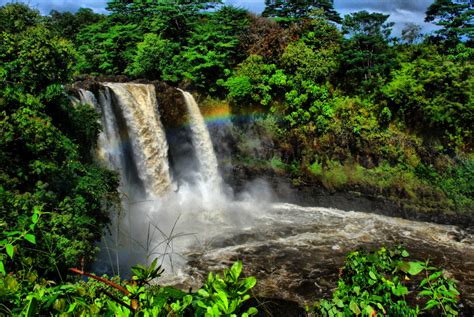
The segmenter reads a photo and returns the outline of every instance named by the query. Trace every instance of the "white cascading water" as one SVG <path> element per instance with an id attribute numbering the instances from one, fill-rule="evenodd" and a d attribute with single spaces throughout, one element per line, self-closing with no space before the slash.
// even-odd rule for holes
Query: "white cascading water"
<path id="1" fill-rule="evenodd" d="M 78 89 L 81 103 L 92 105 L 97 112 L 101 115 L 100 121 L 103 128 L 98 137 L 98 142 L 96 151 L 99 161 L 105 163 L 108 167 L 117 171 L 121 174 L 122 179 L 124 179 L 124 175 L 125 167 L 123 161 L 123 156 L 117 144 L 120 144 L 120 140 L 119 129 L 112 108 L 112 102 L 109 89 L 99 92 L 99 102 L 94 94 L 90 91 L 82 89 Z"/>
<path id="2" fill-rule="evenodd" d="M 100 161 L 104 162 L 111 168 L 119 172 L 121 176 L 121 179 L 126 179 L 125 176 L 125 162 L 121 148 L 119 145 L 121 142 L 119 128 L 113 110 L 113 102 L 110 90 L 107 88 L 99 92 L 99 103 L 96 107 L 101 115 L 101 120 L 103 129 L 99 135 L 98 142 L 98 148 L 97 150 Z"/>
<path id="3" fill-rule="evenodd" d="M 138 176 L 144 185 L 147 196 L 154 195 L 158 196 L 167 192 L 170 188 L 171 182 L 168 159 L 168 146 L 164 130 L 159 116 L 155 89 L 153 85 L 123 83 L 104 83 L 103 86 L 108 87 L 115 98 L 113 102 L 107 95 L 104 98 L 104 115 L 108 117 L 111 103 L 114 102 L 118 106 L 125 121 L 129 138 L 132 145 L 132 150 L 138 174 Z"/>
<path id="4" fill-rule="evenodd" d="M 86 104 L 93 105 L 96 110 L 98 109 L 98 105 L 97 100 L 92 92 L 87 90 L 82 89 L 78 89 L 79 94 L 81 103 Z"/>
<path id="5" fill-rule="evenodd" d="M 117 115 L 122 115 L 126 126 L 126 133 L 132 146 L 132 152 L 138 176 L 144 186 L 146 197 L 151 195 L 158 196 L 164 194 L 169 190 L 171 183 L 167 153 L 168 147 L 163 127 L 161 123 L 157 105 L 155 89 L 153 85 L 135 84 L 103 83 L 104 89 L 99 92 L 99 103 L 92 92 L 82 89 L 78 89 L 82 103 L 93 105 L 101 114 L 103 130 L 99 136 L 98 145 L 98 157 L 120 173 L 122 180 L 122 186 L 130 186 L 126 182 L 128 170 L 121 147 L 123 141 L 120 135 L 120 128 L 117 122 Z M 117 109 L 113 111 L 114 103 Z"/>
<path id="6" fill-rule="evenodd" d="M 199 162 L 199 174 L 203 177 L 205 182 L 213 186 L 217 189 L 221 183 L 221 178 L 218 169 L 218 164 L 209 132 L 198 105 L 193 96 L 188 92 L 178 89 L 182 93 L 188 112 L 190 121 L 190 125 L 192 133 L 192 140 L 196 153 L 197 158 Z"/>

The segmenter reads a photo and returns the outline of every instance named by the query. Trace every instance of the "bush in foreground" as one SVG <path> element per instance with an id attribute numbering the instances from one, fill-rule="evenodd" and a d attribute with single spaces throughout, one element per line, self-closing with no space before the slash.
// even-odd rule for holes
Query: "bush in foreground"
<path id="1" fill-rule="evenodd" d="M 316 316 L 416 316 L 427 313 L 429 315 L 458 316 L 458 306 L 459 294 L 454 281 L 449 279 L 439 270 L 429 264 L 429 259 L 425 262 L 418 262 L 407 261 L 409 254 L 405 249 L 400 246 L 392 249 L 381 248 L 380 250 L 370 253 L 363 251 L 354 251 L 348 255 L 345 265 L 341 270 L 337 288 L 331 300 L 321 300 L 314 305 L 314 312 Z"/>

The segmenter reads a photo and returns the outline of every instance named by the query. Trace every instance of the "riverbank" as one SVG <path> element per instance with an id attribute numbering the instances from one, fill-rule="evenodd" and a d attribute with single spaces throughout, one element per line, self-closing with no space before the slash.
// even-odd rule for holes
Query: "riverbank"
<path id="1" fill-rule="evenodd" d="M 375 189 L 368 186 L 362 187 L 357 184 L 329 190 L 319 182 L 305 182 L 294 185 L 289 174 L 269 168 L 244 165 L 236 165 L 224 173 L 224 178 L 227 183 L 231 184 L 236 193 L 245 191 L 250 179 L 269 186 L 273 193 L 275 201 L 293 203 L 305 206 L 315 206 L 373 213 L 393 217 L 399 217 L 405 219 L 430 222 L 449 225 L 457 225 L 470 232 L 474 232 L 474 213 L 457 213 L 438 202 L 432 201 L 433 207 L 430 208 L 407 198 L 391 197 L 384 196 Z"/>
<path id="2" fill-rule="evenodd" d="M 370 212 L 386 215 L 445 224 L 455 224 L 471 230 L 474 217 L 474 160 L 469 151 L 448 151 L 427 136 L 421 136 L 393 126 L 357 134 L 353 133 L 349 124 L 334 122 L 333 130 L 321 135 L 315 132 L 312 125 L 300 128 L 290 128 L 281 123 L 275 115 L 262 114 L 256 109 L 248 113 L 235 113 L 227 101 L 205 98 L 200 103 L 203 114 L 206 118 L 224 179 L 238 192 L 244 189 L 247 182 L 258 180 L 267 182 L 273 190 L 275 200 L 296 203 L 309 206 L 321 206 Z"/>

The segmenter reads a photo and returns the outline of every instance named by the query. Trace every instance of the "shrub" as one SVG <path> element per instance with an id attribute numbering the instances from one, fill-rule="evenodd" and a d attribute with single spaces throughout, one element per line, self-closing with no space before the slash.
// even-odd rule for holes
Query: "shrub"
<path id="1" fill-rule="evenodd" d="M 9 315 L 48 315 L 99 316 L 210 316 L 252 316 L 258 312 L 256 308 L 250 307 L 245 311 L 241 311 L 244 302 L 251 298 L 249 292 L 255 285 L 257 280 L 253 277 L 241 278 L 242 262 L 237 262 L 229 269 L 224 270 L 223 275 L 210 273 L 207 281 L 204 286 L 195 293 L 187 293 L 171 287 L 161 287 L 157 285 L 151 285 L 151 281 L 159 277 L 163 271 L 156 260 L 148 267 L 137 265 L 132 268 L 133 275 L 131 282 L 117 278 L 109 280 L 106 276 L 100 277 L 75 269 L 70 269 L 75 272 L 92 278 L 87 282 L 65 283 L 56 286 L 52 283 L 40 278 L 32 272 L 26 271 L 8 275 L 0 275 L 0 312 Z"/>
<path id="2" fill-rule="evenodd" d="M 352 252 L 347 256 L 346 262 L 340 273 L 340 280 L 331 300 L 322 300 L 316 303 L 314 307 L 315 316 L 374 316 L 378 315 L 401 316 L 416 316 L 423 313 L 434 315 L 441 313 L 447 316 L 453 316 L 458 315 L 458 304 L 459 294 L 454 281 L 445 277 L 442 271 L 429 265 L 429 260 L 422 262 L 407 261 L 409 254 L 403 247 L 399 246 L 392 249 L 381 248 L 377 251 L 369 253 L 361 250 Z M 421 302 L 423 306 L 409 304 L 408 297 L 415 297 Z M 414 289 L 413 293 L 409 289 Z"/>

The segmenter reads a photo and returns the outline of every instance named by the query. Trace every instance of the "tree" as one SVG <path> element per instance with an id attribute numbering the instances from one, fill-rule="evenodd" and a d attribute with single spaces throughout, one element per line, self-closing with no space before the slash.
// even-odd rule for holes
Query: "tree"
<path id="1" fill-rule="evenodd" d="M 288 43 L 289 38 L 287 29 L 282 28 L 282 26 L 273 20 L 251 14 L 250 17 L 250 24 L 247 32 L 240 35 L 239 42 L 240 50 L 245 51 L 247 56 L 256 55 L 263 56 L 268 63 L 276 63 Z"/>
<path id="2" fill-rule="evenodd" d="M 286 84 L 286 77 L 281 70 L 278 70 L 276 64 L 266 64 L 263 58 L 257 55 L 250 55 L 247 59 L 240 64 L 238 68 L 228 80 L 222 83 L 228 90 L 228 98 L 235 103 L 237 107 L 244 108 L 247 106 L 256 105 L 269 106 L 274 99 L 279 90 Z"/>
<path id="3" fill-rule="evenodd" d="M 408 44 L 412 44 L 419 40 L 422 36 L 421 32 L 422 28 L 421 26 L 414 23 L 406 23 L 404 28 L 402 29 L 401 36 L 403 41 Z"/>
<path id="4" fill-rule="evenodd" d="M 422 51 L 418 51 L 417 58 L 407 62 L 402 62 L 401 68 L 392 72 L 393 79 L 381 90 L 388 100 L 393 113 L 398 115 L 410 126 L 423 130 L 430 126 L 430 134 L 436 134 L 453 143 L 465 140 L 472 140 L 472 123 L 474 119 L 474 103 L 472 91 L 473 80 L 472 76 L 473 66 L 468 63 L 453 62 L 449 57 L 440 54 L 435 47 L 425 47 Z"/>
<path id="5" fill-rule="evenodd" d="M 449 46 L 453 47 L 465 37 L 472 42 L 474 39 L 474 27 L 472 23 L 474 16 L 474 12 L 472 2 L 444 0 L 436 0 L 427 8 L 425 20 L 427 22 L 432 22 L 442 28 L 434 32 Z"/>
<path id="6" fill-rule="evenodd" d="M 373 91 L 379 85 L 378 81 L 383 80 L 389 75 L 392 59 L 390 55 L 390 50 L 388 45 L 388 41 L 393 23 L 386 23 L 389 16 L 379 13 L 370 13 L 366 11 L 361 11 L 345 16 L 342 26 L 342 32 L 350 38 L 344 40 L 340 56 L 341 64 L 339 78 L 345 87 L 349 92 L 364 91 Z"/>
<path id="7" fill-rule="evenodd" d="M 391 33 L 391 29 L 394 24 L 393 22 L 387 23 L 386 22 L 390 16 L 379 13 L 370 13 L 366 11 L 359 11 L 345 16 L 342 25 L 342 32 L 352 38 L 357 37 L 363 36 L 370 37 L 381 37 L 385 40 L 387 40 Z"/>
<path id="8" fill-rule="evenodd" d="M 196 86 L 209 92 L 216 92 L 217 88 L 216 82 L 220 79 L 224 78 L 226 69 L 230 69 L 245 58 L 242 53 L 238 50 L 239 37 L 248 30 L 249 18 L 247 11 L 229 6 L 224 6 L 217 12 L 208 14 L 196 27 L 192 33 L 186 46 L 186 50 L 182 53 L 183 61 L 186 66 L 184 70 L 184 75 L 192 81 Z"/>
<path id="9" fill-rule="evenodd" d="M 145 34 L 143 42 L 138 43 L 136 55 L 134 56 L 133 61 L 126 70 L 129 75 L 154 79 L 159 79 L 174 82 L 176 82 L 180 79 L 176 76 L 173 76 L 176 70 L 175 66 L 173 63 L 173 57 L 179 53 L 179 44 L 166 39 L 162 39 L 160 36 L 152 33 Z"/>
<path id="10" fill-rule="evenodd" d="M 280 63 L 286 74 L 292 78 L 295 86 L 299 85 L 304 81 L 310 81 L 316 83 L 324 83 L 335 73 L 337 66 L 336 56 L 333 50 L 327 50 L 323 49 L 319 50 L 314 50 L 302 41 L 297 41 L 288 45 L 281 57 Z"/>
<path id="11" fill-rule="evenodd" d="M 332 23 L 325 19 L 322 13 L 315 12 L 316 14 L 314 18 L 306 20 L 302 27 L 303 31 L 300 36 L 303 41 L 308 45 L 314 49 L 318 50 L 325 49 L 330 49 L 334 51 L 338 50 L 342 42 L 342 36 L 340 32 L 336 26 Z"/>
<path id="12" fill-rule="evenodd" d="M 89 8 L 80 8 L 76 13 L 66 12 L 59 12 L 55 10 L 52 10 L 49 15 L 46 19 L 46 23 L 51 30 L 57 35 L 70 40 L 74 41 L 77 35 L 82 28 L 88 25 L 98 23 L 106 17 L 104 15 L 95 13 Z"/>
<path id="13" fill-rule="evenodd" d="M 213 1 L 205 0 L 168 0 L 160 1 L 138 0 L 109 0 L 106 9 L 116 15 L 133 16 L 137 19 L 143 18 L 145 16 L 156 14 L 164 6 L 173 5 L 183 7 L 181 8 L 191 7 L 196 10 L 206 10 L 211 9 L 223 2 L 220 0 Z"/>
<path id="14" fill-rule="evenodd" d="M 65 40 L 55 37 L 44 26 L 31 27 L 26 31 L 16 34 L 2 32 L 0 36 L 0 58 L 2 61 L 0 68 L 0 73 L 3 80 L 10 83 L 18 83 L 25 92 L 35 95 L 46 94 L 49 90 L 54 92 L 53 86 L 67 82 L 70 77 L 72 69 L 72 64 L 74 60 L 74 50 L 71 44 Z"/>
<path id="15" fill-rule="evenodd" d="M 81 73 L 106 74 L 121 74 L 133 60 L 136 50 L 136 44 L 143 40 L 143 34 L 138 25 L 130 23 L 126 24 L 119 22 L 114 22 L 110 17 L 100 22 L 84 27 L 77 36 L 79 59 L 77 67 Z"/>
<path id="16" fill-rule="evenodd" d="M 312 16 L 314 10 L 319 9 L 323 10 L 324 16 L 328 19 L 337 23 L 341 23 L 341 19 L 338 13 L 334 9 L 333 4 L 333 0 L 265 0 L 265 9 L 262 14 L 262 16 L 283 18 L 286 21 L 291 21 L 303 18 L 307 18 Z"/>
<path id="17" fill-rule="evenodd" d="M 33 214 L 41 214 L 42 221 L 38 222 L 31 233 L 37 238 L 34 248 L 21 242 L 14 258 L 8 264 L 8 271 L 32 266 L 42 274 L 59 279 L 68 266 L 74 266 L 80 258 L 91 262 L 96 250 L 94 243 L 101 237 L 103 229 L 108 222 L 107 197 L 117 197 L 116 190 L 118 183 L 115 173 L 105 170 L 93 162 L 90 151 L 96 142 L 99 131 L 98 116 L 93 108 L 84 106 L 72 108 L 62 86 L 71 80 L 75 52 L 68 41 L 55 37 L 45 26 L 32 24 L 27 27 L 15 28 L 16 19 L 8 19 L 4 29 L 18 31 L 14 33 L 0 32 L 0 154 L 0 222 L 12 231 L 26 229 Z"/>
<path id="18" fill-rule="evenodd" d="M 38 24 L 40 20 L 40 15 L 39 11 L 31 9 L 27 5 L 20 3 L 8 3 L 0 8 L 0 32 L 17 33 L 24 31 L 28 28 L 34 26 Z"/>
<path id="19" fill-rule="evenodd" d="M 120 19 L 124 19 L 133 23 L 138 23 L 144 19 L 148 20 L 150 17 L 159 16 L 164 16 L 170 9 L 175 8 L 178 13 L 185 14 L 189 12 L 200 12 L 215 8 L 215 6 L 221 3 L 221 0 L 212 1 L 204 0 L 164 0 L 160 1 L 138 0 L 109 0 L 106 9 L 111 12 L 114 17 Z"/>
<path id="20" fill-rule="evenodd" d="M 107 5 L 107 9 L 111 12 L 111 20 L 125 24 L 135 24 L 141 29 L 143 33 L 155 33 L 161 36 L 161 38 L 170 40 L 184 44 L 201 16 L 223 2 L 220 0 L 213 1 L 203 0 L 162 0 L 158 1 L 140 0 L 110 0 Z"/>

